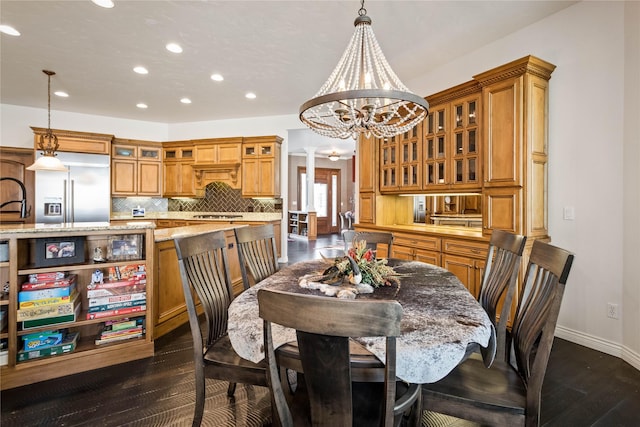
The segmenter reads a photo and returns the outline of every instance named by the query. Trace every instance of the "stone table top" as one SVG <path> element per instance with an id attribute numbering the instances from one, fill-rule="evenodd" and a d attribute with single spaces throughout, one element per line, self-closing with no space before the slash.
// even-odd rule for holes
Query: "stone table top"
<path id="1" fill-rule="evenodd" d="M 401 325 L 401 335 L 397 340 L 397 375 L 400 379 L 413 383 L 431 383 L 443 378 L 465 358 L 468 347 L 478 345 L 488 348 L 485 358 L 485 364 L 491 364 L 495 353 L 495 330 L 485 311 L 455 276 L 445 269 L 421 262 L 389 260 L 389 265 L 394 266 L 397 272 L 403 275 L 399 291 L 396 287 L 379 287 L 371 294 L 362 294 L 355 298 L 397 299 L 403 307 L 403 315 Z M 323 271 L 328 263 L 322 259 L 300 262 L 284 268 L 241 294 L 232 303 L 229 309 L 229 334 L 233 347 L 241 357 L 256 362 L 264 359 L 263 344 L 263 323 L 258 314 L 257 292 L 261 287 L 305 294 L 322 295 L 320 291 L 303 288 L 298 285 L 298 278 L 306 274 Z M 381 361 L 385 361 L 385 342 L 383 338 L 365 338 L 355 339 Z M 294 330 L 273 324 L 274 348 L 296 339 Z"/>

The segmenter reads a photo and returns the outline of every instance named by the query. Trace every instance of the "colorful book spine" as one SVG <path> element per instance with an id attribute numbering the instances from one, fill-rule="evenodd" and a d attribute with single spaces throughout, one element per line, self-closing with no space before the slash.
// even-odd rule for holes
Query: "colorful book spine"
<path id="1" fill-rule="evenodd" d="M 32 350 L 41 348 L 45 348 L 60 344 L 62 341 L 65 333 L 57 330 L 53 330 L 49 331 L 43 331 L 38 333 L 27 335 L 22 337 L 23 345 L 23 350 Z"/>
<path id="2" fill-rule="evenodd" d="M 106 297 L 118 295 L 123 295 L 133 293 L 141 292 L 145 292 L 146 287 L 145 283 L 129 286 L 117 287 L 105 289 L 87 289 L 87 298 L 93 298 Z"/>
<path id="3" fill-rule="evenodd" d="M 68 273 L 64 272 L 49 272 L 47 273 L 38 273 L 30 274 L 28 278 L 29 283 L 34 283 L 52 281 L 56 281 L 64 279 Z"/>
<path id="4" fill-rule="evenodd" d="M 120 295 L 103 297 L 89 298 L 88 304 L 90 308 L 98 306 L 105 305 L 122 302 L 126 302 L 142 300 L 146 300 L 146 292 L 140 292 L 136 293 L 126 294 Z"/>
<path id="5" fill-rule="evenodd" d="M 19 309 L 29 309 L 39 307 L 52 305 L 69 304 L 73 299 L 78 292 L 74 290 L 70 295 L 64 296 L 59 296 L 40 299 L 32 300 L 28 300 L 19 302 Z"/>
<path id="6" fill-rule="evenodd" d="M 51 356 L 72 352 L 76 347 L 79 334 L 80 333 L 77 332 L 66 335 L 60 344 L 50 347 L 32 350 L 22 350 L 17 353 L 17 361 L 20 362 L 44 357 Z"/>
<path id="7" fill-rule="evenodd" d="M 130 319 L 126 318 L 113 321 L 105 321 L 101 328 L 102 333 L 112 331 L 116 331 L 128 329 L 143 325 L 144 323 L 145 317 L 143 316 L 138 318 Z"/>
<path id="8" fill-rule="evenodd" d="M 98 345 L 116 342 L 125 340 L 129 339 L 138 338 L 143 336 L 143 332 L 139 332 L 134 334 L 122 335 L 110 338 L 102 339 L 96 339 L 94 344 Z"/>
<path id="9" fill-rule="evenodd" d="M 146 305 L 140 305 L 142 306 L 137 306 L 120 309 L 106 310 L 107 311 L 95 312 L 87 313 L 87 320 L 109 317 L 113 316 L 129 314 L 142 312 L 146 311 Z"/>
<path id="10" fill-rule="evenodd" d="M 18 300 L 21 304 L 19 308 L 23 308 L 22 303 L 31 301 L 36 302 L 49 299 L 60 298 L 68 298 L 72 295 L 76 288 L 76 284 L 75 282 L 66 287 L 44 288 L 46 289 L 31 290 L 18 292 Z M 69 301 L 59 300 L 59 302 L 67 302 Z"/>
<path id="11" fill-rule="evenodd" d="M 102 289 L 107 289 L 123 287 L 130 286 L 146 286 L 146 276 L 145 278 L 126 280 L 111 281 L 107 281 L 103 283 L 93 283 L 88 285 L 87 289 L 91 290 Z"/>
<path id="12" fill-rule="evenodd" d="M 55 326 L 76 321 L 78 319 L 81 309 L 81 305 L 78 300 L 74 312 L 75 313 L 64 315 L 44 318 L 32 320 L 26 320 L 22 322 L 22 329 L 24 330 L 38 328 L 44 326 Z"/>
<path id="13" fill-rule="evenodd" d="M 95 306 L 89 307 L 88 312 L 90 313 L 106 311 L 117 309 L 129 308 L 142 305 L 146 305 L 146 299 L 141 299 L 133 301 L 126 301 Z"/>
<path id="14" fill-rule="evenodd" d="M 16 320 L 20 321 L 40 319 L 51 317 L 61 316 L 73 314 L 75 310 L 75 303 L 78 298 L 79 293 L 75 292 L 70 301 L 66 303 L 42 305 L 19 309 L 17 312 Z"/>
<path id="15" fill-rule="evenodd" d="M 130 278 L 138 277 L 142 275 L 146 277 L 146 268 L 145 264 L 133 264 L 130 265 L 110 267 L 108 276 L 110 280 L 120 280 Z"/>
<path id="16" fill-rule="evenodd" d="M 36 282 L 26 282 L 21 285 L 21 291 L 28 291 L 41 289 L 45 289 L 65 287 L 70 286 L 71 284 L 76 282 L 77 276 L 76 274 L 71 274 L 65 278 L 57 280 L 46 281 Z"/>
<path id="17" fill-rule="evenodd" d="M 105 331 L 100 334 L 97 339 L 104 339 L 117 337 L 122 336 L 135 334 L 143 332 L 144 328 L 141 326 L 137 326 L 132 328 L 122 330 L 114 331 Z"/>

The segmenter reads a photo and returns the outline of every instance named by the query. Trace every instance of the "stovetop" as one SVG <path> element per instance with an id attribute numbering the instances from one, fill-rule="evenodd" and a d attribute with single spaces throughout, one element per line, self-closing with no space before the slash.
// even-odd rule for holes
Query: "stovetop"
<path id="1" fill-rule="evenodd" d="M 194 215 L 193 218 L 204 219 L 227 219 L 242 218 L 242 215 L 237 215 L 229 214 L 231 215 L 219 214 L 200 214 L 198 215 Z"/>

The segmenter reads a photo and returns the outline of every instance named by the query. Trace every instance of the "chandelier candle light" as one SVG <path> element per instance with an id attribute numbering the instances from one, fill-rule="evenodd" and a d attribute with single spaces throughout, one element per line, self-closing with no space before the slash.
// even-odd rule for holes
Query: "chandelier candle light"
<path id="1" fill-rule="evenodd" d="M 43 151 L 42 156 L 38 158 L 34 164 L 26 168 L 26 169 L 34 171 L 40 171 L 44 170 L 51 171 L 67 171 L 67 169 L 57 157 L 55 152 L 58 148 L 59 145 L 57 136 L 53 134 L 50 123 L 51 121 L 51 76 L 56 74 L 55 72 L 47 70 L 42 70 L 48 77 L 48 126 L 45 134 L 39 136 L 39 140 L 38 149 Z"/>
<path id="2" fill-rule="evenodd" d="M 372 135 L 379 138 L 391 137 L 409 130 L 425 118 L 428 113 L 428 104 L 425 99 L 410 92 L 394 73 L 383 54 L 371 28 L 372 20 L 368 17 L 362 0 L 355 23 L 355 32 L 348 46 L 338 64 L 329 78 L 312 99 L 301 105 L 299 117 L 308 127 L 320 134 L 328 137 L 345 139 L 351 137 L 356 139 L 361 132 L 368 137 Z"/>

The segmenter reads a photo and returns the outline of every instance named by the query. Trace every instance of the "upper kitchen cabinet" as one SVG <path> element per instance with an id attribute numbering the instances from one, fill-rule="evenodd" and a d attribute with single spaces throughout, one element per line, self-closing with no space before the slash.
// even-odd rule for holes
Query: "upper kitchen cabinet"
<path id="1" fill-rule="evenodd" d="M 377 183 L 378 171 L 377 162 L 377 144 L 380 141 L 372 136 L 367 137 L 361 133 L 358 142 L 357 158 L 358 162 L 358 171 L 357 171 L 359 190 L 358 194 L 359 198 L 359 223 L 375 223 L 375 202 L 378 188 Z"/>
<path id="2" fill-rule="evenodd" d="M 162 193 L 163 197 L 196 197 L 194 170 L 194 150 L 193 143 L 189 141 L 180 141 L 178 142 L 168 142 L 163 144 L 163 189 Z"/>
<path id="3" fill-rule="evenodd" d="M 379 179 L 380 192 L 396 192 L 399 190 L 398 173 L 399 168 L 398 147 L 398 135 L 385 138 L 376 138 L 375 140 L 379 146 L 380 152 L 379 159 L 380 181 Z"/>
<path id="4" fill-rule="evenodd" d="M 242 146 L 242 197 L 254 197 L 277 198 L 281 197 L 280 170 L 282 137 L 277 136 L 262 136 L 258 137 L 245 137 Z"/>
<path id="5" fill-rule="evenodd" d="M 387 138 L 375 139 L 380 148 L 380 193 L 408 192 L 422 189 L 422 166 L 423 162 L 422 153 L 422 122 L 411 129 L 405 132 L 395 136 Z"/>
<path id="6" fill-rule="evenodd" d="M 554 65 L 533 56 L 528 56 L 473 77 L 483 86 L 482 93 L 484 116 L 483 121 L 484 188 L 483 195 L 483 211 L 489 213 L 484 225 L 486 233 L 495 227 L 533 237 L 548 237 L 547 215 L 548 115 L 549 80 L 554 69 Z M 507 215 L 497 215 L 502 211 Z"/>
<path id="7" fill-rule="evenodd" d="M 111 166 L 111 191 L 113 196 L 162 196 L 162 148 L 161 143 L 115 138 L 112 145 Z"/>
<path id="8" fill-rule="evenodd" d="M 481 172 L 480 118 L 481 110 L 481 89 L 478 82 L 471 81 L 426 98 L 432 106 L 423 126 L 424 140 L 423 153 L 424 162 L 423 171 L 423 190 L 478 190 L 482 187 Z"/>
<path id="9" fill-rule="evenodd" d="M 0 183 L 0 223 L 34 223 L 34 214 L 33 210 L 34 204 L 35 178 L 34 172 L 25 169 L 34 162 L 34 151 L 30 149 L 6 147 L 0 147 L 0 173 L 2 180 Z"/>
<path id="10" fill-rule="evenodd" d="M 240 189 L 241 184 L 240 175 L 240 171 L 242 159 L 242 137 L 233 137 L 231 138 L 222 138 L 195 140 L 191 141 L 195 150 L 194 177 L 196 194 L 200 197 L 204 196 L 206 186 L 212 182 L 223 182 L 235 189 Z"/>
<path id="11" fill-rule="evenodd" d="M 110 154 L 111 146 L 114 135 L 104 134 L 51 129 L 58 139 L 59 146 L 57 151 L 82 153 L 105 154 Z M 47 130 L 46 128 L 31 127 L 34 133 L 34 147 L 37 151 L 40 136 L 45 134 Z"/>

